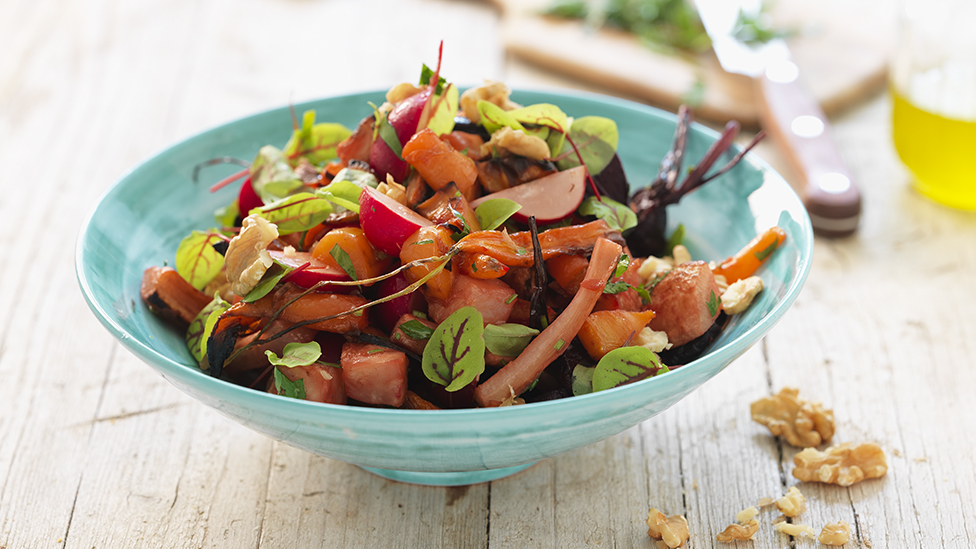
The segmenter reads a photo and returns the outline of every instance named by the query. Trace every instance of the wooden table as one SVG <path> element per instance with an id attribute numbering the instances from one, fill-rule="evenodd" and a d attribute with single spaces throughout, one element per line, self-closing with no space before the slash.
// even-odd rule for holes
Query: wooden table
<path id="1" fill-rule="evenodd" d="M 748 403 L 788 385 L 835 410 L 839 442 L 877 440 L 888 454 L 888 476 L 846 488 L 800 483 L 809 507 L 799 520 L 818 529 L 829 521 L 846 520 L 857 534 L 848 547 L 968 547 L 976 543 L 976 367 L 976 319 L 976 214 L 949 210 L 915 194 L 889 143 L 888 98 L 879 96 L 836 119 L 836 136 L 864 190 L 866 211 L 858 236 L 842 241 L 816 240 L 812 275 L 794 307 L 766 339 L 716 378 L 664 414 L 607 440 L 539 464 L 520 474 L 494 483 L 457 488 L 422 487 L 386 481 L 354 466 L 307 454 L 248 431 L 184 396 L 118 345 L 91 315 L 78 290 L 72 257 L 78 228 L 99 197 L 126 169 L 160 149 L 202 130 L 254 111 L 310 98 L 376 88 L 415 78 L 421 62 L 434 63 L 437 40 L 445 39 L 444 70 L 459 84 L 493 76 L 521 86 L 566 83 L 506 59 L 499 45 L 497 15 L 486 5 L 456 1 L 355 0 L 5 0 L 0 3 L 0 250 L 0 548 L 261 547 L 651 547 L 644 521 L 651 506 L 688 517 L 692 547 L 725 547 L 714 539 L 739 510 L 798 483 L 790 474 L 795 449 L 772 437 L 749 418 Z M 739 547 L 814 547 L 811 540 L 792 540 L 770 528 L 773 513 L 765 511 L 756 540 Z M 766 144 L 759 154 L 779 165 L 775 150 Z"/>

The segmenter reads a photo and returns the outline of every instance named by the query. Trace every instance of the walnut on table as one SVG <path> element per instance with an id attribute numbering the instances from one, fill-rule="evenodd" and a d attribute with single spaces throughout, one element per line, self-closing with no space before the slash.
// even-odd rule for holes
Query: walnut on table
<path id="1" fill-rule="evenodd" d="M 646 523 L 648 527 L 648 535 L 652 538 L 660 540 L 669 548 L 673 549 L 682 546 L 689 537 L 689 531 L 687 522 L 684 516 L 680 515 L 675 515 L 667 517 L 660 511 L 653 507 L 649 512 Z"/>
<path id="2" fill-rule="evenodd" d="M 841 546 L 845 544 L 849 541 L 851 532 L 850 527 L 844 520 L 837 523 L 829 523 L 825 525 L 821 533 L 817 539 L 822 544 L 832 546 Z"/>
<path id="3" fill-rule="evenodd" d="M 817 446 L 823 442 L 829 442 L 834 433 L 834 416 L 832 410 L 825 410 L 820 403 L 804 401 L 798 398 L 798 389 L 784 388 L 776 395 L 754 401 L 750 407 L 751 415 L 753 420 L 766 426 L 774 436 L 783 436 L 791 445 L 803 448 Z"/>
<path id="4" fill-rule="evenodd" d="M 804 524 L 795 524 L 787 522 L 781 522 L 774 525 L 775 530 L 795 538 L 802 537 L 806 537 L 810 539 L 816 539 L 816 534 L 814 530 L 811 526 Z"/>
<path id="5" fill-rule="evenodd" d="M 797 516 L 806 510 L 806 502 L 805 498 L 798 488 L 794 486 L 789 488 L 788 493 L 775 502 L 776 506 L 783 515 L 793 518 Z"/>
<path id="6" fill-rule="evenodd" d="M 717 541 L 728 543 L 737 540 L 750 540 L 758 531 L 759 526 L 757 520 L 753 518 L 742 524 L 734 524 L 730 525 L 722 532 L 716 535 Z"/>
<path id="7" fill-rule="evenodd" d="M 887 469 L 886 457 L 880 446 L 874 443 L 866 443 L 855 446 L 849 443 L 846 443 L 825 449 L 822 453 L 814 448 L 807 448 L 797 454 L 794 458 L 793 476 L 802 481 L 817 482 L 849 486 L 865 479 L 876 478 L 886 475 Z"/>

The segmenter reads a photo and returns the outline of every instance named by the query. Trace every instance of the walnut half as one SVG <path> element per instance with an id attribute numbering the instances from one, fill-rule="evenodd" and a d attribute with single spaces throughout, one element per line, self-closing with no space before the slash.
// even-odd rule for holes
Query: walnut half
<path id="1" fill-rule="evenodd" d="M 798 488 L 794 486 L 789 488 L 788 493 L 775 502 L 776 506 L 783 515 L 793 518 L 797 516 L 806 510 L 806 502 L 805 498 Z"/>
<path id="2" fill-rule="evenodd" d="M 849 486 L 865 479 L 876 478 L 886 475 L 887 469 L 886 457 L 879 445 L 874 443 L 866 443 L 856 446 L 849 443 L 844 443 L 821 452 L 813 448 L 807 448 L 797 454 L 794 458 L 793 476 L 802 481 L 818 482 Z"/>
<path id="3" fill-rule="evenodd" d="M 648 534 L 651 538 L 662 540 L 671 549 L 682 546 L 689 537 L 689 531 L 687 522 L 684 516 L 680 515 L 675 515 L 667 517 L 660 511 L 653 507 L 649 512 L 646 523 L 648 527 Z"/>
<path id="4" fill-rule="evenodd" d="M 742 524 L 734 524 L 730 525 L 722 532 L 716 535 L 717 541 L 728 543 L 737 540 L 750 540 L 758 531 L 758 521 L 753 518 Z"/>
<path id="5" fill-rule="evenodd" d="M 845 544 L 849 541 L 851 532 L 850 527 L 844 520 L 837 523 L 829 523 L 825 525 L 817 540 L 822 544 L 832 546 L 840 546 Z"/>
<path id="6" fill-rule="evenodd" d="M 798 389 L 784 388 L 776 395 L 758 400 L 752 403 L 750 409 L 753 420 L 766 426 L 774 436 L 782 436 L 792 445 L 798 447 L 810 447 L 817 446 L 823 442 L 829 442 L 834 433 L 834 416 L 832 410 L 825 410 L 820 403 L 804 401 L 798 398 Z"/>

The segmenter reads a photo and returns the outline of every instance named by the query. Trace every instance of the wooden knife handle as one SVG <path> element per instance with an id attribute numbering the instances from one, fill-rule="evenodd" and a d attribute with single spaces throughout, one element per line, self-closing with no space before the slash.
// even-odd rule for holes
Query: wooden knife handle
<path id="1" fill-rule="evenodd" d="M 861 196 L 832 137 L 828 121 L 817 101 L 800 83 L 799 70 L 790 62 L 783 62 L 786 66 L 771 67 L 764 75 L 756 79 L 761 119 L 764 128 L 778 143 L 798 175 L 802 178 L 800 191 L 815 231 L 822 236 L 839 237 L 850 235 L 856 230 L 861 212 Z"/>

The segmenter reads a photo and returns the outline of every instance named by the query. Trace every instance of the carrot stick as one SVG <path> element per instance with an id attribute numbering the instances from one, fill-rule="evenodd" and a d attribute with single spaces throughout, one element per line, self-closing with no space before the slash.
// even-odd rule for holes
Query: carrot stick
<path id="1" fill-rule="evenodd" d="M 786 235 L 784 231 L 777 226 L 773 226 L 757 236 L 744 247 L 735 255 L 725 260 L 713 270 L 713 275 L 723 275 L 729 284 L 753 275 L 775 250 L 785 241 Z"/>
<path id="2" fill-rule="evenodd" d="M 497 407 L 506 399 L 522 393 L 552 361 L 562 354 L 578 332 L 600 296 L 616 265 L 622 249 L 619 245 L 601 237 L 596 242 L 586 274 L 579 291 L 568 306 L 542 333 L 537 336 L 521 354 L 476 388 L 475 401 L 482 407 Z"/>

